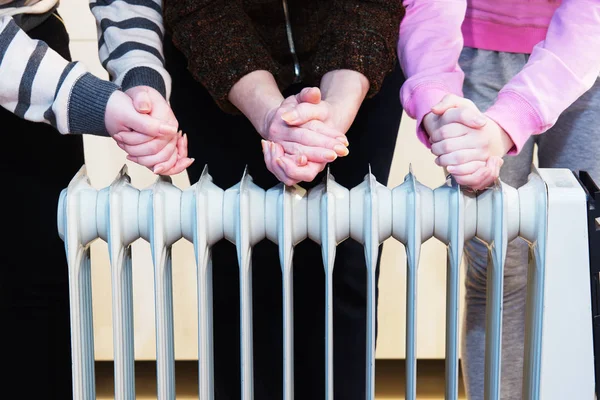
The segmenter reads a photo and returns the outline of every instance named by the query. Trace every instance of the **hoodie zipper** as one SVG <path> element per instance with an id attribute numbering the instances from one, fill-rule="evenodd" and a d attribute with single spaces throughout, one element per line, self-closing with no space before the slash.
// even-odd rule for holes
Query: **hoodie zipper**
<path id="1" fill-rule="evenodd" d="M 300 82 L 301 72 L 300 68 L 300 64 L 297 56 L 295 46 L 289 13 L 288 5 L 286 0 L 282 0 L 285 19 L 287 36 L 289 48 L 293 59 L 294 65 L 294 74 L 295 78 L 294 83 Z"/>

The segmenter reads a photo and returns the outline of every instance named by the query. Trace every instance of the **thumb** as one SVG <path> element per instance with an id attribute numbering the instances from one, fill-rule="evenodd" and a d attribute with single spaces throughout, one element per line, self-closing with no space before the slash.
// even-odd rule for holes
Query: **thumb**
<path id="1" fill-rule="evenodd" d="M 329 112 L 324 103 L 315 104 L 307 103 L 300 103 L 293 109 L 285 113 L 280 117 L 289 125 L 293 125 L 298 126 L 313 120 L 323 121 L 327 119 Z"/>
<path id="2" fill-rule="evenodd" d="M 178 134 L 177 128 L 169 124 L 164 123 L 148 115 L 135 112 L 126 119 L 123 124 L 132 130 L 136 131 L 143 134 L 154 137 L 163 136 L 163 135 L 174 136 Z"/>
<path id="3" fill-rule="evenodd" d="M 142 90 L 136 91 L 132 98 L 134 106 L 137 112 L 145 114 L 151 113 L 152 109 L 152 103 L 148 92 L 144 89 Z"/>
<path id="4" fill-rule="evenodd" d="M 458 96 L 451 94 L 446 94 L 441 101 L 432 107 L 432 112 L 437 115 L 442 115 L 449 109 L 458 107 L 463 99 Z"/>
<path id="5" fill-rule="evenodd" d="M 317 87 L 312 87 L 308 88 L 305 88 L 296 96 L 298 103 L 306 102 L 307 103 L 318 104 L 321 100 L 321 90 Z"/>

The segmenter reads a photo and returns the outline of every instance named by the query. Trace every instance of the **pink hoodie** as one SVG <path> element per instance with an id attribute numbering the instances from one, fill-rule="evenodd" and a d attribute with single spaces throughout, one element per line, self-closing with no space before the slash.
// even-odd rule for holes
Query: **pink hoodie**
<path id="1" fill-rule="evenodd" d="M 530 53 L 530 58 L 523 70 L 509 81 L 500 92 L 494 104 L 485 113 L 506 130 L 516 146 L 509 154 L 517 154 L 530 136 L 543 133 L 554 125 L 560 114 L 592 86 L 600 73 L 600 0 L 444 0 L 404 0 L 406 14 L 401 24 L 398 48 L 399 59 L 407 80 L 401 89 L 401 101 L 408 115 L 417 120 L 417 135 L 427 147 L 431 147 L 421 123 L 423 118 L 448 92 L 462 96 L 463 73 L 458 64 L 458 59 L 463 46 L 507 52 Z"/>

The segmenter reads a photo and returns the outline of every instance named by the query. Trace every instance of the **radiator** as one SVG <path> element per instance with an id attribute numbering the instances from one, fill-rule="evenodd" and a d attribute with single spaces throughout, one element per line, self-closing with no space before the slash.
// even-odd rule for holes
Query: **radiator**
<path id="1" fill-rule="evenodd" d="M 519 235 L 530 243 L 523 398 L 530 400 L 594 399 L 594 368 L 587 223 L 585 192 L 571 171 L 559 169 L 534 169 L 526 185 L 517 189 L 498 181 L 495 186 L 476 195 L 462 190 L 452 178 L 433 190 L 419 183 L 411 169 L 401 185 L 392 189 L 379 184 L 369 170 L 361 184 L 351 189 L 342 187 L 329 172 L 321 184 L 310 190 L 281 185 L 265 190 L 254 184 L 247 170 L 238 184 L 225 190 L 215 185 L 206 168 L 198 182 L 183 191 L 173 185 L 169 177 L 158 177 L 153 185 L 141 190 L 132 186 L 125 165 L 111 185 L 99 191 L 92 188 L 84 165 L 60 196 L 58 211 L 58 231 L 64 241 L 69 269 L 74 399 L 95 400 L 95 382 L 90 259 L 89 244 L 98 238 L 107 242 L 111 264 L 115 399 L 135 400 L 134 347 L 131 243 L 140 238 L 150 243 L 154 270 L 156 334 L 157 399 L 175 400 L 175 375 L 171 246 L 182 238 L 193 243 L 197 265 L 199 365 L 199 399 L 213 399 L 212 302 L 211 246 L 224 238 L 236 245 L 239 266 L 240 298 L 241 400 L 253 400 L 252 295 L 252 247 L 265 238 L 278 244 L 282 275 L 283 321 L 283 400 L 294 398 L 293 341 L 293 246 L 309 238 L 321 246 L 326 279 L 325 336 L 325 398 L 333 400 L 333 348 L 332 277 L 337 244 L 350 238 L 364 245 L 367 277 L 366 399 L 375 398 L 375 273 L 379 246 L 390 237 L 403 243 L 407 252 L 406 329 L 406 399 L 416 399 L 416 293 L 421 244 L 433 237 L 447 245 L 445 399 L 457 399 L 459 386 L 458 353 L 460 290 L 459 277 L 464 241 L 476 237 L 488 243 L 489 253 L 485 363 L 485 400 L 500 400 L 501 380 L 503 269 L 508 243 Z"/>

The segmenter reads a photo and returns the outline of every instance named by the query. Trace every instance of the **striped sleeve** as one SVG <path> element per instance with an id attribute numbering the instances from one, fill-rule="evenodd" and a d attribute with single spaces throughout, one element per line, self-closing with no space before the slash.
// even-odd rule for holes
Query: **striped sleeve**
<path id="1" fill-rule="evenodd" d="M 90 0 L 90 8 L 97 21 L 99 54 L 100 60 L 103 66 L 109 73 L 111 80 L 126 90 L 139 85 L 146 85 L 154 88 L 162 94 L 167 100 L 170 96 L 171 82 L 170 77 L 165 68 L 163 49 L 164 30 L 161 0 Z"/>
<path id="2" fill-rule="evenodd" d="M 63 133 L 84 133 L 106 135 L 104 116 L 108 99 L 118 87 L 113 83 L 102 80 L 87 72 L 81 63 L 70 63 L 64 59 L 44 42 L 32 39 L 18 27 L 12 17 L 0 17 L 0 106 L 29 121 L 49 123 Z"/>

